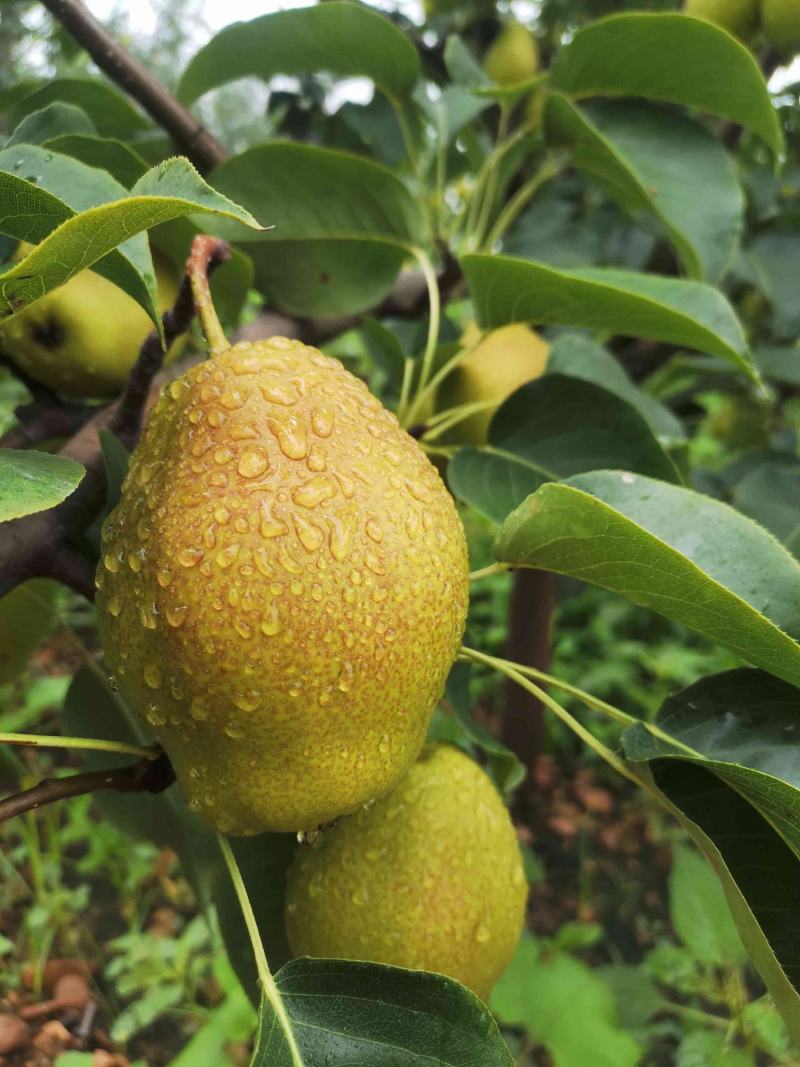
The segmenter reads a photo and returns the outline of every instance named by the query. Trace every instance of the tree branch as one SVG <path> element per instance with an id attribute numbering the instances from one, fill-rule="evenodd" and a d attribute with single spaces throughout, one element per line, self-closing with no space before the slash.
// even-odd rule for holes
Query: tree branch
<path id="1" fill-rule="evenodd" d="M 155 759 L 143 759 L 125 767 L 81 773 L 58 779 L 46 779 L 34 787 L 0 800 L 0 823 L 48 804 L 67 798 L 103 790 L 111 790 L 121 792 L 140 792 L 161 793 L 175 781 L 174 771 L 164 753 Z"/>
<path id="2" fill-rule="evenodd" d="M 91 56 L 99 68 L 133 97 L 156 123 L 168 133 L 181 153 L 189 157 L 203 173 L 213 170 L 227 157 L 227 152 L 220 143 L 163 84 L 134 57 L 117 43 L 79 0 L 43 0 L 44 6 Z"/>

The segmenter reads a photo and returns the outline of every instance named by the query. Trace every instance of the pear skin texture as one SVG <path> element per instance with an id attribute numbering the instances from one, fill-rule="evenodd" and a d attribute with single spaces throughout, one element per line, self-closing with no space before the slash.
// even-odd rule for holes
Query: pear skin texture
<path id="1" fill-rule="evenodd" d="M 290 946 L 296 955 L 364 960 L 445 974 L 460 981 L 484 1000 L 511 959 L 523 929 L 527 888 L 519 846 L 507 809 L 486 773 L 458 749 L 444 745 L 428 745 L 395 791 L 375 804 L 321 833 L 312 846 L 299 848 L 288 874 L 286 920 Z"/>
<path id="2" fill-rule="evenodd" d="M 539 63 L 539 51 L 536 39 L 527 28 L 518 22 L 513 21 L 506 24 L 487 51 L 484 58 L 484 69 L 497 85 L 512 85 L 532 77 L 537 72 Z"/>
<path id="3" fill-rule="evenodd" d="M 123 387 L 141 346 L 154 326 L 145 311 L 121 289 L 91 270 L 84 270 L 0 326 L 0 346 L 22 370 L 41 383 L 62 394 L 83 397 L 98 397 L 116 394 Z M 174 270 L 167 260 L 156 253 L 153 257 L 157 281 L 159 309 L 162 313 L 173 305 L 178 289 Z M 176 358 L 185 343 L 185 337 L 175 340 L 168 353 L 166 363 Z M 28 253 L 31 246 L 22 244 L 18 250 L 17 259 Z"/>
<path id="4" fill-rule="evenodd" d="M 169 756 L 190 806 L 223 832 L 242 834 L 313 829 L 390 790 L 417 756 L 461 639 L 469 599 L 466 539 L 452 499 L 423 451 L 373 395 L 336 360 L 300 343 L 277 337 L 232 347 L 165 386 L 132 461 L 119 504 L 105 524 L 98 578 L 98 624 L 108 666 L 129 704 L 147 719 Z"/>
<path id="5" fill-rule="evenodd" d="M 436 407 L 441 411 L 464 404 L 491 401 L 495 406 L 476 413 L 456 424 L 442 439 L 448 443 L 479 446 L 487 443 L 490 422 L 496 408 L 519 387 L 539 377 L 545 371 L 550 345 L 533 330 L 523 324 L 515 324 L 492 331 L 473 349 L 444 381 L 438 391 Z M 479 335 L 477 327 L 472 322 L 463 333 L 462 344 L 471 345 Z"/>
<path id="6" fill-rule="evenodd" d="M 686 14 L 707 20 L 727 30 L 733 35 L 744 41 L 750 40 L 758 29 L 759 13 L 759 0 L 686 0 L 683 10 Z"/>
<path id="7" fill-rule="evenodd" d="M 782 57 L 790 57 L 800 52 L 800 0 L 761 0 L 761 22 L 764 36 Z"/>

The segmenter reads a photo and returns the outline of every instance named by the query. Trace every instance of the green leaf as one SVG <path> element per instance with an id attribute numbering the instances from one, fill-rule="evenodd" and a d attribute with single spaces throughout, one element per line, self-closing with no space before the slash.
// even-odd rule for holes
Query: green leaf
<path id="1" fill-rule="evenodd" d="M 76 159 L 89 166 L 106 171 L 127 189 L 134 185 L 149 169 L 145 160 L 128 145 L 114 139 L 85 136 L 75 134 L 55 138 L 45 143 L 44 147 Z M 253 271 L 250 259 L 234 248 L 229 260 L 216 269 L 211 279 L 212 296 L 223 325 L 237 323 L 253 281 Z M 151 244 L 166 255 L 182 270 L 190 249 L 193 237 L 202 230 L 187 218 L 177 218 L 155 227 L 149 234 Z"/>
<path id="2" fill-rule="evenodd" d="M 492 1007 L 500 1022 L 510 1026 L 520 1026 L 550 1053 L 555 1067 L 632 1067 L 639 1061 L 642 1050 L 630 1035 L 619 1028 L 613 991 L 585 964 L 564 952 L 544 951 L 530 935 L 524 935 L 513 960 L 496 985 L 491 998 Z"/>
<path id="3" fill-rule="evenodd" d="M 751 1050 L 736 1048 L 724 1033 L 705 1029 L 688 1032 L 682 1037 L 675 1062 L 675 1067 L 722 1067 L 755 1067 L 754 1054 Z"/>
<path id="4" fill-rule="evenodd" d="M 69 133 L 56 136 L 45 142 L 45 147 L 51 150 L 76 159 L 88 166 L 106 171 L 128 190 L 148 169 L 146 162 L 132 147 L 118 140 L 78 133 Z"/>
<path id="5" fill-rule="evenodd" d="M 72 459 L 33 450 L 0 449 L 0 522 L 11 520 L 55 507 L 75 490 L 85 475 L 85 467 Z"/>
<path id="6" fill-rule="evenodd" d="M 402 1067 L 414 1063 L 434 1067 L 513 1067 L 512 1059 L 487 1008 L 477 997 L 453 980 L 440 975 L 368 963 L 301 958 L 288 963 L 276 974 L 276 985 L 285 1006 L 301 1058 L 293 1058 L 287 1048 L 285 1034 L 266 999 L 262 1004 L 260 1027 L 252 1067 L 309 1067 L 324 1063 L 326 1067 Z"/>
<path id="7" fill-rule="evenodd" d="M 796 1043 L 800 1042 L 800 998 L 797 991 L 800 969 L 797 962 L 800 957 L 800 906 L 797 856 L 747 800 L 724 782 L 707 765 L 685 759 L 667 758 L 653 761 L 650 766 L 656 786 L 660 789 L 669 807 L 691 834 L 717 874 L 747 952 L 763 979 Z"/>
<path id="8" fill-rule="evenodd" d="M 773 230 L 758 234 L 747 248 L 747 259 L 754 269 L 759 287 L 772 305 L 774 313 L 773 331 L 778 339 L 795 340 L 800 330 L 800 308 L 798 304 L 796 287 L 792 282 L 800 270 L 800 240 L 796 231 Z"/>
<path id="9" fill-rule="evenodd" d="M 672 110 L 639 101 L 609 102 L 578 108 L 562 95 L 549 94 L 545 111 L 546 134 L 552 143 L 572 147 L 576 166 L 598 179 L 611 198 L 632 215 L 650 217 L 660 223 L 675 248 L 689 277 L 715 282 L 729 265 L 741 230 L 744 199 L 732 161 L 717 139 L 702 124 Z"/>
<path id="10" fill-rule="evenodd" d="M 691 490 L 631 474 L 605 471 L 579 475 L 561 484 L 544 484 L 507 518 L 495 542 L 495 558 L 512 564 L 531 566 L 573 576 L 624 595 L 628 599 L 683 624 L 738 652 L 744 659 L 788 681 L 800 684 L 800 646 L 788 635 L 800 633 L 800 566 L 769 533 L 726 505 Z"/>
<path id="11" fill-rule="evenodd" d="M 757 465 L 736 483 L 733 489 L 731 501 L 736 508 L 764 526 L 771 532 L 797 556 L 800 551 L 800 468 L 794 455 L 789 462 L 767 462 Z"/>
<path id="12" fill-rule="evenodd" d="M 228 1049 L 232 1042 L 248 1040 L 254 1029 L 256 1018 L 252 1007 L 241 989 L 233 989 L 224 1001 L 211 1010 L 202 1026 L 174 1059 L 170 1060 L 168 1067 L 221 1067 L 228 1062 Z"/>
<path id="13" fill-rule="evenodd" d="M 48 82 L 16 103 L 9 113 L 9 123 L 13 128 L 25 117 L 44 108 L 55 100 L 80 107 L 101 134 L 113 136 L 134 136 L 138 133 L 149 128 L 150 123 L 130 102 L 129 98 L 116 90 L 105 80 L 97 80 L 73 78 L 58 78 Z"/>
<path id="14" fill-rule="evenodd" d="M 154 301 L 155 281 L 151 266 L 141 263 L 141 273 L 134 273 L 116 250 L 123 241 L 130 258 L 131 235 L 187 214 L 204 213 L 226 215 L 256 229 L 258 225 L 249 213 L 209 187 L 186 159 L 174 158 L 152 168 L 122 198 L 83 210 L 77 213 L 33 182 L 0 171 L 0 196 L 7 194 L 18 210 L 3 220 L 3 228 L 15 236 L 37 239 L 49 233 L 26 257 L 0 273 L 1 293 L 0 320 L 13 316 L 37 299 L 69 280 L 73 275 L 112 254 L 95 268 L 123 288 L 145 308 L 160 329 L 160 320 Z M 78 162 L 60 156 L 59 166 L 82 167 Z M 83 166 L 84 171 L 110 182 L 110 176 Z M 43 152 L 33 146 L 25 148 L 28 153 Z M 145 242 L 146 263 L 150 263 L 149 251 Z"/>
<path id="15" fill-rule="evenodd" d="M 590 470 L 615 468 L 635 471 L 677 482 L 677 471 L 640 414 L 617 395 L 592 382 L 555 373 L 521 386 L 501 405 L 491 420 L 488 446 L 481 449 L 467 448 L 458 452 L 448 467 L 448 480 L 455 494 L 492 520 L 500 522 L 543 482 Z"/>
<path id="16" fill-rule="evenodd" d="M 635 385 L 628 376 L 621 364 L 606 349 L 580 334 L 561 334 L 553 341 L 548 357 L 546 372 L 562 374 L 592 382 L 614 393 L 637 410 L 657 437 L 672 441 L 683 441 L 686 436 L 682 423 L 666 406 Z"/>
<path id="17" fill-rule="evenodd" d="M 756 363 L 765 378 L 791 385 L 800 385 L 800 346 L 762 346 L 755 349 L 754 354 Z"/>
<path id="18" fill-rule="evenodd" d="M 18 144 L 41 144 L 56 136 L 72 134 L 96 134 L 95 127 L 85 112 L 79 107 L 59 101 L 55 101 L 40 110 L 32 112 L 21 121 L 7 141 L 5 148 Z"/>
<path id="19" fill-rule="evenodd" d="M 474 254 L 463 257 L 461 262 L 481 327 L 493 328 L 515 322 L 570 325 L 617 334 L 670 342 L 722 357 L 755 377 L 740 323 L 727 300 L 718 290 L 698 282 L 617 270 L 591 268 L 558 270 L 539 263 L 503 256 Z"/>
<path id="20" fill-rule="evenodd" d="M 673 859 L 669 877 L 670 913 L 672 925 L 681 941 L 690 948 L 696 958 L 712 966 L 734 967 L 744 965 L 746 955 L 734 923 L 729 912 L 720 883 L 705 860 L 696 850 L 677 845 L 673 850 Z"/>
<path id="21" fill-rule="evenodd" d="M 215 186 L 276 228 L 265 234 L 254 234 L 228 224 L 214 227 L 223 236 L 248 242 L 247 250 L 254 260 L 257 282 L 269 300 L 290 314 L 311 315 L 342 314 L 361 310 L 376 303 L 388 292 L 411 245 L 425 241 L 424 221 L 418 205 L 401 181 L 387 168 L 349 153 L 287 142 L 276 142 L 257 146 L 223 163 L 214 174 Z"/>
<path id="22" fill-rule="evenodd" d="M 212 88 L 253 74 L 267 80 L 277 74 L 299 75 L 325 71 L 342 77 L 368 76 L 389 96 L 409 93 L 419 76 L 420 62 L 417 52 L 406 36 L 381 14 L 353 3 L 333 0 L 319 6 L 272 13 L 226 27 L 194 56 L 181 77 L 178 90 L 180 98 L 189 104 Z"/>
<path id="23" fill-rule="evenodd" d="M 577 31 L 571 42 L 559 51 L 550 72 L 551 87 L 575 98 L 591 96 L 630 96 L 669 101 L 731 119 L 760 136 L 777 155 L 784 144 L 780 125 L 762 74 L 753 54 L 730 34 L 706 21 L 675 13 L 625 13 L 602 18 Z"/>

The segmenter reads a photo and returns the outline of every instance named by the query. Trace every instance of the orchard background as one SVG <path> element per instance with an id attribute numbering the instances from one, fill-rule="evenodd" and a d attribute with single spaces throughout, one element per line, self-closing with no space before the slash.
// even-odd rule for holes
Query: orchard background
<path id="1" fill-rule="evenodd" d="M 800 1064 L 800 1030 L 800 561 L 800 164 L 798 0 L 693 0 L 689 8 L 576 0 L 366 5 L 340 0 L 275 12 L 271 5 L 153 4 L 139 8 L 0 0 L 0 887 L 0 1066 L 5 1067 L 333 1067 L 337 1065 L 605 1067 Z M 284 923 L 286 871 L 315 833 L 219 837 L 190 807 L 154 739 L 161 721 L 132 710 L 104 665 L 93 604 L 103 521 L 119 500 L 130 454 L 159 390 L 209 355 L 182 271 L 196 236 L 207 233 L 211 295 L 230 339 L 291 336 L 338 358 L 396 415 L 445 478 L 467 532 L 472 583 L 466 633 L 427 736 L 465 752 L 489 775 L 512 816 L 529 886 L 525 932 L 486 1004 L 451 978 L 369 962 L 292 960 Z"/>

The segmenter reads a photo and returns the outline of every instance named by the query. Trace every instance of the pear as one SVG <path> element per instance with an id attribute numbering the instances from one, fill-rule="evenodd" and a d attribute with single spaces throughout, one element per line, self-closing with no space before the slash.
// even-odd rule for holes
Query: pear
<path id="1" fill-rule="evenodd" d="M 744 41 L 748 41 L 755 33 L 758 27 L 759 15 L 759 0 L 685 0 L 684 13 L 709 21 L 727 30 L 732 34 Z"/>
<path id="2" fill-rule="evenodd" d="M 523 927 L 527 887 L 516 834 L 504 804 L 485 772 L 459 750 L 445 745 L 429 745 L 392 794 L 320 834 L 312 846 L 299 848 L 287 876 L 286 923 L 290 946 L 296 955 L 357 959 L 443 973 L 463 983 L 484 999 L 512 957 Z"/>
<path id="3" fill-rule="evenodd" d="M 311 830 L 389 791 L 417 757 L 461 639 L 469 597 L 465 535 L 452 499 L 419 445 L 341 363 L 300 342 L 275 337 L 227 348 L 164 387 L 131 463 L 120 502 L 105 524 L 98 576 L 98 623 L 106 660 L 126 699 L 149 723 L 169 756 L 190 806 L 221 830 L 235 834 Z"/>
<path id="4" fill-rule="evenodd" d="M 472 350 L 443 382 L 438 391 L 436 406 L 440 411 L 470 403 L 489 402 L 493 405 L 457 423 L 442 439 L 450 443 L 479 446 L 487 443 L 489 425 L 495 410 L 508 396 L 525 383 L 541 376 L 545 369 L 550 346 L 533 330 L 524 324 L 513 324 L 489 332 Z M 460 341 L 467 348 L 478 340 L 480 332 L 474 322 L 468 325 Z"/>
<path id="5" fill-rule="evenodd" d="M 537 72 L 539 61 L 539 53 L 537 41 L 528 29 L 519 22 L 509 21 L 503 28 L 498 36 L 486 52 L 484 59 L 484 70 L 499 86 L 512 85 L 530 78 Z"/>
<path id="6" fill-rule="evenodd" d="M 121 289 L 93 270 L 84 270 L 0 326 L 0 346 L 22 370 L 41 383 L 65 395 L 87 397 L 111 396 L 122 388 L 143 342 L 153 328 L 153 324 L 143 309 Z M 158 307 L 162 313 L 173 305 L 178 289 L 175 271 L 167 259 L 156 252 L 153 257 L 158 289 Z M 186 339 L 177 339 L 168 352 L 167 362 L 176 358 Z M 22 243 L 17 252 L 17 259 L 27 254 L 32 246 Z"/>
<path id="7" fill-rule="evenodd" d="M 764 35 L 769 44 L 773 46 L 780 55 L 787 58 L 800 52 L 800 0 L 761 0 L 761 22 Z"/>

